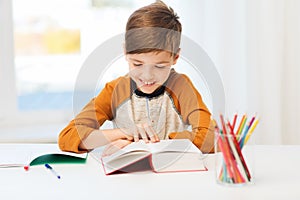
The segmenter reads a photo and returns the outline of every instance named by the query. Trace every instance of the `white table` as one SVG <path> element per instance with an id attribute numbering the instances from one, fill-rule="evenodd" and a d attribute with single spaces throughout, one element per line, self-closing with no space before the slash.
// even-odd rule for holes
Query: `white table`
<path id="1" fill-rule="evenodd" d="M 86 164 L 66 165 L 67 164 L 53 165 L 62 178 L 58 179 L 42 166 L 37 166 L 33 167 L 27 172 L 20 168 L 0 168 L 0 199 L 18 199 L 25 200 L 29 199 L 54 200 L 62 199 L 66 200 L 83 199 L 109 199 L 107 200 L 118 199 L 122 200 L 128 199 L 132 200 L 137 199 L 143 200 L 170 199 L 186 200 L 193 199 L 205 200 L 208 199 L 228 199 L 232 200 L 239 199 L 300 199 L 300 146 L 255 146 L 255 153 L 254 184 L 241 187 L 228 187 L 217 184 L 215 180 L 214 167 L 214 155 L 209 155 L 206 160 L 209 171 L 204 172 L 178 173 L 171 173 L 157 174 L 150 172 L 145 172 L 105 176 L 101 165 L 90 156 L 89 156 Z M 18 148 L 20 144 L 12 144 Z"/>

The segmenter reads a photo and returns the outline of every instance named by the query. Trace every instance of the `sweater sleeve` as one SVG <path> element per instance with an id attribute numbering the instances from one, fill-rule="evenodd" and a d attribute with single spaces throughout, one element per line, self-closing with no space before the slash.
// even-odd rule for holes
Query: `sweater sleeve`
<path id="1" fill-rule="evenodd" d="M 61 132 L 58 139 L 58 144 L 61 150 L 79 153 L 87 151 L 79 148 L 79 145 L 83 139 L 84 139 L 94 130 L 99 129 L 102 124 L 107 120 L 111 120 L 113 115 L 111 105 L 111 97 L 113 89 L 113 84 L 107 83 L 105 87 L 96 98 L 93 98 L 81 111 Z"/>
<path id="2" fill-rule="evenodd" d="M 173 87 L 173 97 L 175 105 L 181 115 L 184 122 L 192 127 L 192 131 L 185 130 L 181 132 L 174 132 L 169 134 L 169 139 L 181 139 L 183 138 L 190 139 L 202 152 L 207 153 L 214 152 L 214 133 L 211 122 L 211 114 L 210 112 L 204 103 L 201 96 L 188 77 L 182 74 L 181 77 L 176 79 L 175 83 Z"/>

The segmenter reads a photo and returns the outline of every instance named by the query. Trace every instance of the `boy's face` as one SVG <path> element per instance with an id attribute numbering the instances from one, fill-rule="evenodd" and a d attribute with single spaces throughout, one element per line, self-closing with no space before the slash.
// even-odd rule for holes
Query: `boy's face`
<path id="1" fill-rule="evenodd" d="M 137 54 L 126 54 L 126 59 L 129 64 L 129 75 L 136 84 L 138 89 L 143 92 L 147 94 L 151 94 L 153 92 L 162 85 L 168 79 L 172 65 L 176 64 L 179 55 L 173 56 L 168 52 L 164 51 L 160 52 L 153 52 Z"/>

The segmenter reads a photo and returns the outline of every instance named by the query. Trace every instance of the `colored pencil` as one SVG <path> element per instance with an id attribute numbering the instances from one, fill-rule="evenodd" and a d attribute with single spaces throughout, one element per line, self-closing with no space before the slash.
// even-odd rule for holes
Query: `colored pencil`
<path id="1" fill-rule="evenodd" d="M 242 166 L 246 173 L 246 177 L 248 180 L 249 182 L 251 178 L 251 177 L 250 173 L 245 161 L 241 151 L 240 145 L 238 143 L 236 138 L 234 134 L 234 132 L 230 132 L 231 136 L 232 136 L 234 145 L 237 151 L 239 157 L 241 161 Z"/>
<path id="2" fill-rule="evenodd" d="M 259 121 L 259 119 L 256 119 L 253 124 L 249 130 L 247 135 L 246 135 L 244 144 L 246 144 L 253 132 L 257 125 Z"/>
<path id="3" fill-rule="evenodd" d="M 233 122 L 232 125 L 232 130 L 234 131 L 235 126 L 237 118 L 237 112 L 234 116 Z"/>
<path id="4" fill-rule="evenodd" d="M 229 158 L 227 149 L 225 147 L 225 143 L 222 138 L 221 134 L 221 132 L 219 136 L 218 134 L 218 140 L 217 138 L 218 145 L 220 149 L 221 153 L 222 151 L 224 161 L 225 163 L 229 178 L 230 182 L 235 182 L 233 173 L 230 162 L 230 158 Z"/>

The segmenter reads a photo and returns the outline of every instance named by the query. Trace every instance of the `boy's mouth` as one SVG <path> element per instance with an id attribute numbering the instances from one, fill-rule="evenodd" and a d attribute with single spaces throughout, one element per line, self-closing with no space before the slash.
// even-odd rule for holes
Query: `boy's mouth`
<path id="1" fill-rule="evenodd" d="M 141 81 L 143 86 L 149 86 L 147 87 L 152 86 L 156 83 L 154 81 L 148 82 L 150 81 L 145 81 L 139 80 Z"/>

